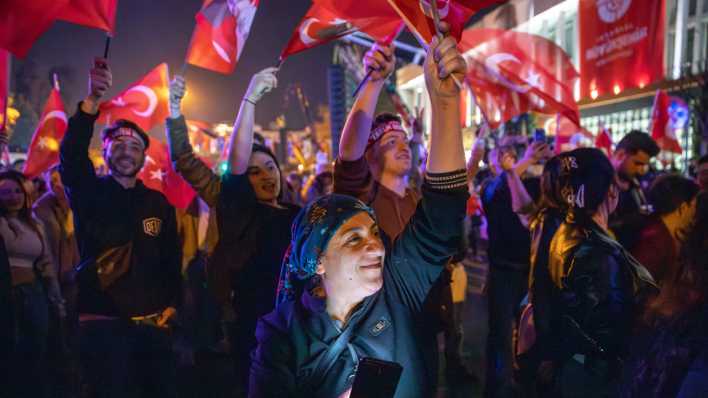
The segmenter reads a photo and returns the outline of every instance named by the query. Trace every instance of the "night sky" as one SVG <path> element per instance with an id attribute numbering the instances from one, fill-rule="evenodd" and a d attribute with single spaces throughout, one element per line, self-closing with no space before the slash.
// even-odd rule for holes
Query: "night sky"
<path id="1" fill-rule="evenodd" d="M 119 0 L 116 26 L 116 35 L 112 41 L 109 59 L 113 73 L 113 86 L 106 98 L 111 97 L 148 72 L 159 63 L 167 62 L 173 73 L 181 67 L 194 26 L 194 16 L 201 6 L 202 0 Z M 252 74 L 263 68 L 274 65 L 294 29 L 311 4 L 309 0 L 261 0 L 249 38 L 234 73 L 228 76 L 190 66 L 187 73 L 187 83 L 190 94 L 185 104 L 184 113 L 187 118 L 200 119 L 210 122 L 233 121 L 242 97 Z M 53 66 L 67 66 L 75 70 L 74 81 L 63 81 L 64 87 L 77 102 L 86 94 L 86 78 L 94 56 L 102 55 L 106 35 L 101 31 L 57 21 L 53 27 L 36 42 L 27 58 L 38 65 L 41 74 Z M 256 122 L 265 126 L 283 111 L 285 89 L 289 83 L 301 82 L 313 106 L 327 101 L 326 69 L 331 60 L 332 43 L 288 58 L 279 74 L 279 88 L 263 99 L 256 112 Z M 66 104 L 68 113 L 73 113 L 74 104 Z"/>

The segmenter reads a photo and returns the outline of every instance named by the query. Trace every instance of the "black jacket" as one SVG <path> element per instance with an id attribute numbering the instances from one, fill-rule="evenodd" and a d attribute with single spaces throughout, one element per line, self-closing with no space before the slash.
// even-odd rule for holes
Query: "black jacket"
<path id="1" fill-rule="evenodd" d="M 432 397 L 436 378 L 435 341 L 433 329 L 426 318 L 422 307 L 431 287 L 451 255 L 458 250 L 467 195 L 465 188 L 454 192 L 435 192 L 424 187 L 423 196 L 415 213 L 402 233 L 392 244 L 386 244 L 387 250 L 384 267 L 384 286 L 380 291 L 366 298 L 347 322 L 347 328 L 354 328 L 349 347 L 341 353 L 332 369 L 321 382 L 312 386 L 312 373 L 328 348 L 341 332 L 326 312 L 324 300 L 315 298 L 306 292 L 298 302 L 287 302 L 260 320 L 257 330 L 258 347 L 252 354 L 250 397 L 336 397 L 351 387 L 354 367 L 358 359 L 368 357 L 397 362 L 404 367 L 395 397 L 416 398 Z"/>
<path id="2" fill-rule="evenodd" d="M 559 350 L 556 354 L 561 361 L 577 353 L 610 361 L 624 356 L 637 306 L 648 293 L 656 291 L 656 286 L 648 271 L 595 223 L 586 229 L 566 220 L 559 228 L 551 243 L 549 258 L 549 272 L 553 285 L 551 296 L 551 328 Z"/>
<path id="3" fill-rule="evenodd" d="M 61 175 L 74 215 L 76 234 L 80 251 L 78 308 L 80 313 L 85 313 L 118 316 L 135 316 L 152 314 L 179 303 L 181 277 L 180 273 L 181 261 L 180 246 L 177 235 L 175 210 L 160 192 L 146 188 L 139 179 L 134 188 L 126 189 L 111 177 L 97 177 L 92 162 L 87 155 L 95 121 L 98 116 L 85 113 L 80 108 L 69 120 L 67 131 L 60 148 Z M 100 290 L 96 276 L 95 259 L 107 249 L 124 245 L 131 241 L 133 245 L 130 270 L 104 291 Z"/>

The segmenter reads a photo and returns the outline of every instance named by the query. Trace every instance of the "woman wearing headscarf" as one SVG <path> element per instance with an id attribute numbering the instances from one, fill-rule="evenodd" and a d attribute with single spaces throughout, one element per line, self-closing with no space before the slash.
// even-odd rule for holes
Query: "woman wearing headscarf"
<path id="1" fill-rule="evenodd" d="M 64 302 L 61 296 L 55 269 L 42 224 L 34 217 L 29 195 L 26 189 L 28 180 L 20 173 L 12 170 L 0 173 L 0 236 L 5 257 L 0 261 L 9 263 L 11 287 L 11 299 L 13 323 L 12 350 L 7 354 L 10 365 L 10 383 L 6 391 L 10 397 L 18 396 L 44 396 L 43 383 L 46 379 L 45 358 L 49 326 L 49 312 L 51 308 L 60 318 L 65 316 Z"/>
<path id="2" fill-rule="evenodd" d="M 554 340 L 555 396 L 566 397 L 610 397 L 616 395 L 617 379 L 631 334 L 632 321 L 647 294 L 656 292 L 656 286 L 648 271 L 608 234 L 608 218 L 617 205 L 619 194 L 615 171 L 604 153 L 595 148 L 580 148 L 567 153 L 561 159 L 562 194 L 568 207 L 566 220 L 562 223 L 551 241 L 548 264 L 552 287 L 550 298 L 551 328 Z"/>
<path id="3" fill-rule="evenodd" d="M 431 42 L 425 65 L 425 78 L 432 105 L 432 128 L 430 152 L 421 201 L 403 232 L 393 242 L 381 236 L 372 210 L 357 199 L 341 195 L 324 196 L 311 204 L 299 214 L 293 225 L 293 236 L 288 258 L 284 261 L 277 309 L 259 320 L 257 331 L 258 346 L 252 356 L 249 397 L 346 397 L 350 392 L 360 358 L 370 357 L 398 363 L 404 368 L 394 397 L 429 397 L 433 395 L 436 373 L 434 322 L 425 319 L 423 304 L 432 285 L 449 259 L 459 247 L 467 197 L 465 163 L 459 124 L 459 89 L 453 80 L 461 80 L 466 67 L 451 37 Z"/>
<path id="4" fill-rule="evenodd" d="M 249 353 L 256 344 L 254 333 L 257 319 L 272 310 L 280 271 L 280 263 L 290 241 L 290 227 L 300 208 L 282 201 L 283 180 L 277 159 L 267 147 L 254 143 L 253 135 L 255 104 L 268 92 L 277 86 L 276 68 L 268 68 L 254 75 L 241 104 L 230 143 L 228 169 L 222 176 L 218 176 L 194 155 L 188 138 L 186 122 L 180 111 L 180 103 L 185 91 L 185 80 L 177 75 L 171 84 L 171 115 L 167 122 L 171 156 L 177 170 L 192 186 L 210 207 L 217 226 L 212 225 L 212 234 L 218 232 L 218 240 L 212 251 L 208 250 L 207 271 L 208 288 L 220 307 L 225 346 L 235 355 L 240 397 L 247 392 Z"/>

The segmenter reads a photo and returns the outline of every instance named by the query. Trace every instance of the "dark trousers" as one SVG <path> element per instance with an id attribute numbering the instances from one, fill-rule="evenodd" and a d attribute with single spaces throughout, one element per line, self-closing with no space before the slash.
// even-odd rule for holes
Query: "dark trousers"
<path id="1" fill-rule="evenodd" d="M 81 362 L 91 397 L 176 397 L 176 369 L 171 339 L 170 331 L 152 326 L 137 325 L 125 320 L 98 320 L 81 322 L 80 329 Z"/>
<path id="2" fill-rule="evenodd" d="M 523 271 L 497 266 L 490 258 L 490 267 L 487 286 L 489 326 L 486 354 L 487 369 L 486 374 L 486 385 L 485 396 L 490 398 L 515 396 L 515 387 L 513 379 L 513 334 L 515 321 L 519 312 L 519 305 L 528 290 L 528 271 Z"/>
<path id="3" fill-rule="evenodd" d="M 13 287 L 11 291 L 14 310 L 13 352 L 9 355 L 10 361 L 8 368 L 9 372 L 9 388 L 4 390 L 9 393 L 8 397 L 41 397 L 45 396 L 44 388 L 46 384 L 46 351 L 48 335 L 49 313 L 47 297 L 40 282 L 36 282 L 32 284 L 25 284 Z"/>

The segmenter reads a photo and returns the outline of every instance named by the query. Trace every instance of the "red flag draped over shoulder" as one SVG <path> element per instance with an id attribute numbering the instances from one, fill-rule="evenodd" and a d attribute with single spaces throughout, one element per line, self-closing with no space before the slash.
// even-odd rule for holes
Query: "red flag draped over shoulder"
<path id="1" fill-rule="evenodd" d="M 57 19 L 89 27 L 103 30 L 111 33 L 115 33 L 115 19 L 118 0 L 69 0 L 68 4 L 60 10 Z"/>
<path id="2" fill-rule="evenodd" d="M 377 0 L 315 0 L 313 4 L 293 33 L 290 40 L 281 54 L 281 59 L 310 48 L 330 42 L 356 31 L 364 32 L 375 40 L 390 43 L 402 27 L 402 22 L 396 13 L 384 2 Z"/>
<path id="3" fill-rule="evenodd" d="M 187 63 L 220 73 L 229 74 L 233 72 L 250 32 L 251 27 L 260 0 L 205 0 L 201 9 L 195 16 L 196 24 L 186 58 Z"/>
<path id="4" fill-rule="evenodd" d="M 162 63 L 155 68 L 140 80 L 135 82 L 128 88 L 111 100 L 101 103 L 99 108 L 100 112 L 99 122 L 109 124 L 117 119 L 125 119 L 133 121 L 146 131 L 151 129 L 153 125 L 163 123 L 169 113 L 168 106 L 168 64 Z"/>
<path id="5" fill-rule="evenodd" d="M 58 13 L 68 4 L 69 0 L 0 0 L 0 48 L 7 50 L 19 58 L 25 58 L 32 45 L 54 22 Z"/>
<path id="6" fill-rule="evenodd" d="M 146 153 L 146 157 L 144 165 L 138 176 L 148 188 L 162 192 L 170 203 L 177 208 L 184 209 L 191 203 L 196 194 L 189 184 L 174 170 L 170 159 L 167 145 L 164 142 L 151 138 L 149 146 Z"/>
<path id="7" fill-rule="evenodd" d="M 490 127 L 494 128 L 516 116 L 529 112 L 537 112 L 545 114 L 557 114 L 580 127 L 578 108 L 573 96 L 573 87 L 578 75 L 569 56 L 553 42 L 540 36 L 526 33 L 496 29 L 469 29 L 464 32 L 460 47 L 468 63 L 468 80 L 478 105 L 486 117 Z"/>
<path id="8" fill-rule="evenodd" d="M 386 0 L 390 5 L 400 16 L 405 21 L 406 25 L 421 44 L 425 44 L 430 43 L 436 31 L 433 20 L 433 15 L 431 5 L 434 0 Z M 473 14 L 482 9 L 490 6 L 505 2 L 498 0 L 435 0 L 437 3 L 440 20 L 450 24 L 451 33 L 458 41 L 461 39 L 464 26 Z"/>
<path id="9" fill-rule="evenodd" d="M 58 88 L 53 88 L 50 93 L 46 103 L 38 125 L 34 133 L 29 149 L 23 173 L 30 178 L 34 178 L 54 165 L 59 162 L 59 145 L 64 136 L 68 124 L 66 115 Z"/>
<path id="10" fill-rule="evenodd" d="M 622 90 L 635 87 L 641 88 L 655 81 L 661 80 L 664 75 L 664 11 L 666 0 L 579 0 L 578 14 L 580 37 L 581 96 L 594 98 L 613 93 L 616 85 Z"/>

